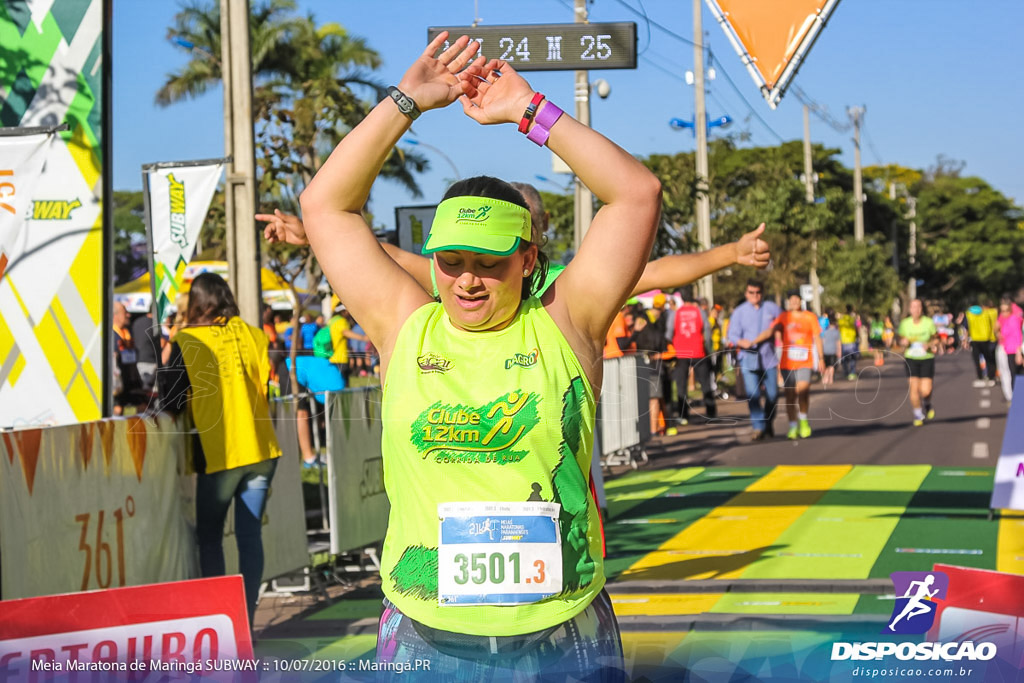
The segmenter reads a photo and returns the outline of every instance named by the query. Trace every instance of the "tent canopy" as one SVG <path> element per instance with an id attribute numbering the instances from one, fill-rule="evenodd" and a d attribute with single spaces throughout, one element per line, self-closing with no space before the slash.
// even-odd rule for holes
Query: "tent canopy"
<path id="1" fill-rule="evenodd" d="M 130 313 L 143 313 L 151 310 L 151 284 L 150 273 L 146 272 L 138 278 L 115 288 L 114 299 L 124 304 Z M 293 297 L 286 281 L 264 266 L 261 270 L 261 285 L 263 301 L 275 310 L 293 310 Z M 228 269 L 226 261 L 198 261 L 189 264 L 185 269 L 181 291 L 187 292 L 193 279 L 200 274 L 206 272 L 214 272 L 228 280 Z M 300 295 L 311 295 L 309 291 L 298 289 Z"/>

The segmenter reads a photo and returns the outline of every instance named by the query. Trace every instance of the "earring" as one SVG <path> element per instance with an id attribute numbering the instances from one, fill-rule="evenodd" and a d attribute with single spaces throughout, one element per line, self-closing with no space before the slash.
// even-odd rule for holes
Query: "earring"
<path id="1" fill-rule="evenodd" d="M 524 269 L 523 274 L 524 277 L 529 276 L 530 272 L 528 269 Z"/>

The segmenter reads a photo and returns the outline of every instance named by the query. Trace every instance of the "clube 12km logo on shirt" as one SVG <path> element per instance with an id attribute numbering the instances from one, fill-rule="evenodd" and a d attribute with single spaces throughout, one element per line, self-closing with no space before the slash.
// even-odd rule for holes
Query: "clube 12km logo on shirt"
<path id="1" fill-rule="evenodd" d="M 896 598 L 892 613 L 885 628 L 880 633 L 887 635 L 918 635 L 926 633 L 934 623 L 938 601 L 946 598 L 949 582 L 948 576 L 942 571 L 923 572 L 894 572 L 890 575 L 894 586 Z M 833 642 L 831 657 L 832 661 L 847 660 L 879 660 L 887 656 L 895 656 L 898 660 L 987 661 L 995 657 L 997 650 L 995 643 L 966 641 L 960 642 L 909 642 Z"/>

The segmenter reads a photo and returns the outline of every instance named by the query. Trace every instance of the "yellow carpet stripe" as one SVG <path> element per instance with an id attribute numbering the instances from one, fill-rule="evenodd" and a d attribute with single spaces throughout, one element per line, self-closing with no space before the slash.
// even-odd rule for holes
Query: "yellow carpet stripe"
<path id="1" fill-rule="evenodd" d="M 644 594 L 622 593 L 610 595 L 611 600 L 616 616 L 656 616 L 701 614 L 709 611 L 721 598 L 723 594 L 719 593 L 709 594 Z"/>
<path id="2" fill-rule="evenodd" d="M 850 465 L 833 466 L 779 466 L 735 496 L 661 545 L 658 549 L 642 558 L 623 573 L 621 580 L 737 578 L 767 550 L 778 537 L 830 488 L 850 471 Z"/>
<path id="3" fill-rule="evenodd" d="M 1008 511 L 1002 511 L 999 521 L 996 564 L 996 571 L 1018 574 L 1024 574 L 1024 515 L 1018 512 Z"/>

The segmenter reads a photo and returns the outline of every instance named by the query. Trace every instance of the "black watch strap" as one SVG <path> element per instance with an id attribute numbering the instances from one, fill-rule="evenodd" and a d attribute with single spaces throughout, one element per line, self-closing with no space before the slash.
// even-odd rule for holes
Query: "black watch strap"
<path id="1" fill-rule="evenodd" d="M 421 113 L 414 100 L 394 86 L 388 86 L 387 91 L 388 95 L 393 99 L 401 113 L 407 116 L 412 120 L 417 119 Z"/>

